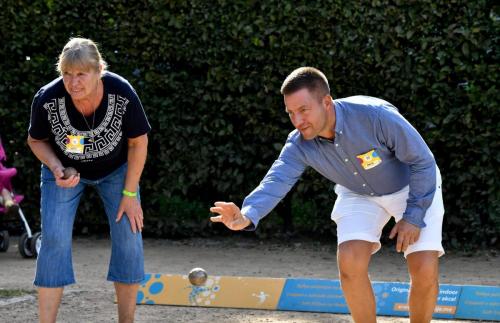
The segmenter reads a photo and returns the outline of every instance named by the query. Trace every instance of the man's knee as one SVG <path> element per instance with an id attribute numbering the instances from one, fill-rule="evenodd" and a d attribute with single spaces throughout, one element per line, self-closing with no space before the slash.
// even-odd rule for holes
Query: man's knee
<path id="1" fill-rule="evenodd" d="M 370 242 L 358 240 L 344 242 L 339 245 L 338 254 L 338 262 L 339 272 L 341 279 L 355 279 L 358 277 L 367 275 L 369 262 L 371 257 L 372 243 Z"/>
<path id="2" fill-rule="evenodd" d="M 408 255 L 408 264 L 409 272 L 411 277 L 412 285 L 426 287 L 437 286 L 438 282 L 439 269 L 438 264 L 438 257 L 436 252 L 423 251 L 425 252 L 417 252 L 413 254 Z"/>

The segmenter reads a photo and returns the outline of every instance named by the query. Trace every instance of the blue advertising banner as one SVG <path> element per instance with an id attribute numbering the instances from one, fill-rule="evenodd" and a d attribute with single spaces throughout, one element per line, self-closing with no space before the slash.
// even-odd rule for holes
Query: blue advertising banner
<path id="1" fill-rule="evenodd" d="M 278 310 L 308 311 L 315 312 L 345 313 L 349 313 L 340 285 L 338 280 L 304 279 L 287 279 L 278 304 Z"/>
<path id="2" fill-rule="evenodd" d="M 142 282 L 137 297 L 137 304 L 156 304 L 217 307 L 250 308 L 350 314 L 343 294 L 339 280 L 321 279 L 240 277 L 232 276 L 210 276 L 202 287 L 191 285 L 186 275 L 174 275 L 148 274 L 146 280 Z M 436 308 L 433 317 L 447 319 L 470 319 L 500 321 L 500 286 L 444 285 L 440 285 Z M 372 282 L 373 289 L 376 300 L 376 311 L 377 315 L 408 317 L 409 313 L 408 297 L 411 286 L 407 283 L 395 282 Z"/>
<path id="3" fill-rule="evenodd" d="M 343 296 L 339 280 L 303 279 L 287 279 L 278 304 L 278 310 L 287 310 L 336 313 L 349 313 L 346 302 Z M 373 288 L 376 299 L 376 311 L 378 315 L 399 316 L 408 316 L 408 295 L 410 286 L 408 283 L 390 282 L 373 282 Z M 434 317 L 437 318 L 454 318 L 457 308 L 459 298 L 462 286 L 452 285 L 441 285 Z"/>
<path id="4" fill-rule="evenodd" d="M 376 311 L 379 315 L 402 316 L 408 316 L 408 306 L 407 302 L 409 290 L 409 283 L 387 282 L 373 282 L 372 284 L 376 300 Z"/>
<path id="5" fill-rule="evenodd" d="M 409 314 L 408 297 L 410 285 L 408 283 L 388 282 L 374 282 L 373 287 L 376 299 L 376 304 L 377 314 L 381 315 L 400 316 L 408 316 Z M 456 311 L 459 297 L 461 290 L 461 286 L 451 285 L 440 285 L 436 308 L 433 317 L 436 318 L 453 318 Z"/>
<path id="6" fill-rule="evenodd" d="M 462 286 L 462 293 L 460 298 L 457 312 L 455 318 L 466 319 L 483 319 L 500 321 L 500 287 L 490 286 L 466 286 Z"/>

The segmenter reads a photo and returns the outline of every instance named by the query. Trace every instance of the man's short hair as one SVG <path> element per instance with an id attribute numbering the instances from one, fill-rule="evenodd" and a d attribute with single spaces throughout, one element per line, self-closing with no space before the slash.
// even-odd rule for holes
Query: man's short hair
<path id="1" fill-rule="evenodd" d="M 321 71 L 313 67 L 300 67 L 291 72 L 286 78 L 283 83 L 280 91 L 282 95 L 288 95 L 300 90 L 306 88 L 312 93 L 316 94 L 320 100 L 322 98 L 326 95 L 330 95 L 330 90 L 327 78 Z"/>

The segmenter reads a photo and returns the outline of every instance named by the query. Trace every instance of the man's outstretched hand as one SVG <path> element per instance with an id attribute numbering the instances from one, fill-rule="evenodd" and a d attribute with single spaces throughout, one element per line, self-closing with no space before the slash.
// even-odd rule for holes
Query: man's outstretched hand
<path id="1" fill-rule="evenodd" d="M 213 222 L 221 222 L 225 224 L 229 229 L 237 231 L 245 228 L 251 224 L 251 221 L 245 216 L 241 213 L 240 208 L 231 202 L 215 202 L 213 207 L 210 208 L 210 212 L 216 213 L 220 214 L 209 218 Z"/>

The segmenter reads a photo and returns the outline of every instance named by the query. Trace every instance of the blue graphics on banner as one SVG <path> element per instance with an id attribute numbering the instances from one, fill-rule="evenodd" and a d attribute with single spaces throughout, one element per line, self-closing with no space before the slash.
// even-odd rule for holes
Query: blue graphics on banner
<path id="1" fill-rule="evenodd" d="M 376 313 L 380 315 L 408 316 L 408 302 L 407 304 L 409 289 L 409 284 L 405 283 L 391 282 L 387 283 L 383 282 L 373 282 L 372 284 L 376 300 Z"/>
<path id="2" fill-rule="evenodd" d="M 459 300 L 461 293 L 462 286 L 456 285 L 440 285 L 439 293 L 438 297 L 435 311 L 433 317 L 438 318 L 456 318 L 456 314 Z"/>
<path id="3" fill-rule="evenodd" d="M 377 314 L 383 315 L 400 316 L 408 316 L 409 312 L 408 297 L 410 285 L 408 283 L 386 282 L 374 282 L 373 287 L 376 299 L 377 310 Z M 433 318 L 454 318 L 458 302 L 461 287 L 452 285 L 440 285 L 439 294 L 435 311 Z"/>
<path id="4" fill-rule="evenodd" d="M 304 279 L 287 279 L 278 304 L 278 310 L 310 311 L 313 312 L 348 313 L 349 312 L 338 280 Z"/>
<path id="5" fill-rule="evenodd" d="M 340 313 L 349 313 L 349 311 L 341 289 L 340 282 L 336 280 L 306 279 L 287 279 L 278 304 L 278 310 L 285 310 Z M 401 316 L 408 316 L 408 297 L 410 285 L 408 283 L 388 282 L 373 282 L 373 288 L 376 300 L 376 311 L 378 315 Z M 456 312 L 461 286 L 449 285 L 441 285 L 434 317 L 437 318 L 454 318 Z"/>
<path id="6" fill-rule="evenodd" d="M 461 294 L 457 312 L 455 317 L 463 319 L 484 319 L 500 321 L 500 287 L 486 286 L 466 286 L 462 286 L 462 292 Z"/>

